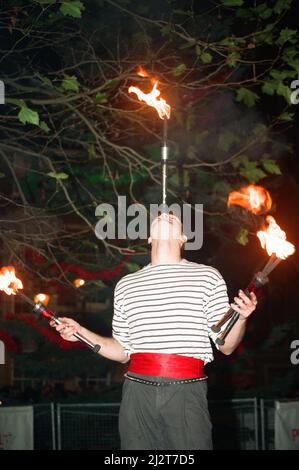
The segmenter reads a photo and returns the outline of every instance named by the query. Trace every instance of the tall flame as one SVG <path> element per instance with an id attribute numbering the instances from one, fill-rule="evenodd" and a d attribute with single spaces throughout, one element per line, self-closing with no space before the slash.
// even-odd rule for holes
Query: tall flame
<path id="1" fill-rule="evenodd" d="M 162 92 L 158 88 L 158 80 L 152 79 L 153 86 L 152 90 L 148 93 L 144 93 L 140 88 L 134 86 L 130 86 L 128 90 L 129 93 L 135 93 L 140 101 L 144 101 L 148 106 L 155 108 L 158 114 L 161 119 L 166 119 L 164 118 L 170 119 L 171 109 L 170 105 L 168 105 L 165 99 L 160 96 Z M 137 73 L 140 76 L 145 77 L 149 77 L 149 74 L 141 67 L 139 67 Z"/>
<path id="2" fill-rule="evenodd" d="M 21 280 L 16 277 L 14 267 L 10 266 L 5 266 L 7 267 L 2 267 L 0 271 L 0 290 L 4 291 L 6 294 L 11 295 L 16 295 L 19 289 L 23 289 L 23 285 Z"/>
<path id="3" fill-rule="evenodd" d="M 268 227 L 264 230 L 257 232 L 257 235 L 261 243 L 262 248 L 265 248 L 270 257 L 274 253 L 277 258 L 284 259 L 291 255 L 295 252 L 295 246 L 291 243 L 286 240 L 286 233 L 281 229 L 272 216 L 268 215 L 266 218 L 266 222 L 268 223 Z"/>
<path id="4" fill-rule="evenodd" d="M 242 188 L 238 191 L 234 191 L 230 193 L 228 199 L 227 204 L 229 208 L 232 205 L 238 205 L 243 207 L 248 210 L 254 214 L 258 214 L 262 213 L 267 212 L 271 209 L 272 205 L 272 201 L 271 197 L 269 193 L 266 189 L 261 186 L 253 185 L 249 185 Z"/>

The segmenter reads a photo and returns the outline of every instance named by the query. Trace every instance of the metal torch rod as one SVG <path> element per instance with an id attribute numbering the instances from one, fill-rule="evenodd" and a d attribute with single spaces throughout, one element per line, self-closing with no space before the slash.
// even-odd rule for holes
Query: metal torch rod
<path id="1" fill-rule="evenodd" d="M 58 325 L 59 325 L 63 323 L 53 312 L 48 309 L 40 302 L 39 302 L 34 305 L 34 311 L 41 314 L 49 320 L 55 321 L 54 322 Z M 91 349 L 96 353 L 98 353 L 101 348 L 101 346 L 97 344 L 95 344 L 90 341 L 84 336 L 78 333 L 74 333 L 74 336 L 80 341 L 84 343 Z"/>
<path id="2" fill-rule="evenodd" d="M 40 302 L 36 303 L 22 292 L 18 291 L 17 293 L 20 298 L 21 298 L 32 306 L 34 311 L 35 312 L 40 314 L 49 320 L 53 320 L 57 325 L 62 324 L 61 320 L 60 320 L 56 317 L 54 313 L 49 310 Z M 84 343 L 91 349 L 96 353 L 101 349 L 101 345 L 95 344 L 90 341 L 85 337 L 79 333 L 75 333 L 74 336 L 80 341 Z"/>
<path id="3" fill-rule="evenodd" d="M 217 337 L 216 342 L 218 345 L 222 345 L 225 343 L 225 339 L 239 318 L 239 313 L 234 311 L 234 312 L 224 331 Z"/>
<path id="4" fill-rule="evenodd" d="M 164 117 L 163 122 L 163 141 L 161 158 L 162 168 L 162 204 L 164 205 L 166 204 L 167 182 L 167 165 L 168 153 L 169 149 L 167 145 L 168 119 Z"/>
<path id="5" fill-rule="evenodd" d="M 262 271 L 262 273 L 264 276 L 268 276 L 278 265 L 282 260 L 283 259 L 276 257 L 273 253 L 265 266 Z"/>

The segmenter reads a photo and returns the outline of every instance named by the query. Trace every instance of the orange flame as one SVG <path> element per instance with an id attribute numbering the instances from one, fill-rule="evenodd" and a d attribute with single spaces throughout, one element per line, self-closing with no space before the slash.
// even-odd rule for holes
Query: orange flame
<path id="1" fill-rule="evenodd" d="M 7 267 L 2 267 L 0 271 L 0 290 L 4 291 L 6 294 L 11 295 L 15 295 L 17 294 L 17 290 L 22 289 L 23 289 L 23 285 L 21 280 L 16 277 L 14 267 L 10 266 L 5 266 Z"/>
<path id="2" fill-rule="evenodd" d="M 77 288 L 79 288 L 85 284 L 85 280 L 81 279 L 77 278 L 79 279 L 75 279 L 73 282 L 74 286 Z"/>
<path id="3" fill-rule="evenodd" d="M 41 293 L 34 295 L 34 302 L 36 303 L 40 302 L 44 305 L 46 306 L 48 305 L 50 300 L 50 296 L 47 294 Z"/>
<path id="4" fill-rule="evenodd" d="M 269 193 L 266 189 L 261 186 L 252 185 L 248 185 L 248 186 L 241 188 L 240 191 L 234 191 L 230 193 L 228 199 L 227 204 L 229 208 L 232 205 L 238 205 L 243 207 L 248 210 L 254 214 L 258 214 L 266 212 L 270 210 L 272 206 L 272 201 L 271 197 Z"/>
<path id="5" fill-rule="evenodd" d="M 139 66 L 136 73 L 137 73 L 138 76 L 146 78 L 147 77 L 149 77 L 149 74 L 143 67 Z"/>
<path id="6" fill-rule="evenodd" d="M 268 227 L 264 230 L 257 232 L 257 235 L 261 243 L 262 248 L 266 248 L 266 250 L 269 255 L 275 254 L 277 258 L 284 259 L 291 255 L 295 252 L 295 246 L 291 243 L 286 240 L 286 233 L 281 229 L 272 216 L 268 215 L 266 218 L 266 222 L 268 223 Z"/>
<path id="7" fill-rule="evenodd" d="M 144 93 L 140 88 L 134 86 L 130 86 L 128 90 L 129 93 L 135 93 L 140 101 L 144 101 L 148 106 L 155 108 L 158 114 L 161 119 L 166 119 L 164 118 L 170 119 L 171 109 L 170 105 L 168 105 L 165 99 L 160 96 L 161 92 L 158 88 L 158 80 L 152 79 L 153 86 L 152 90 L 148 93 Z M 137 75 L 144 77 L 149 77 L 149 73 L 140 66 L 137 71 Z"/>

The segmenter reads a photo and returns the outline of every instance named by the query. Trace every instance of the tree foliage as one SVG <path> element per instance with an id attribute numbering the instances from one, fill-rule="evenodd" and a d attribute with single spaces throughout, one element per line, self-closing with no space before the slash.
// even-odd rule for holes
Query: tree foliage
<path id="1" fill-rule="evenodd" d="M 0 133 L 2 225 L 1 236 L 3 249 L 10 259 L 33 270 L 26 257 L 26 250 L 32 247 L 52 262 L 58 263 L 62 259 L 91 267 L 113 263 L 129 249 L 146 253 L 145 241 L 113 240 L 97 241 L 94 234 L 96 206 L 102 202 L 117 203 L 117 196 L 127 194 L 129 202 L 151 203 L 161 202 L 160 173 L 160 145 L 163 125 L 155 113 L 126 92 L 132 83 L 150 91 L 150 79 L 136 76 L 136 67 L 141 65 L 160 82 L 162 94 L 172 106 L 169 134 L 171 153 L 169 168 L 169 201 L 203 203 L 207 219 L 207 230 L 223 235 L 223 217 L 226 213 L 225 201 L 229 191 L 239 185 L 280 176 L 280 159 L 293 150 L 281 136 L 291 128 L 294 117 L 290 100 L 290 84 L 299 72 L 298 32 L 285 25 L 285 18 L 292 6 L 292 0 L 275 0 L 263 3 L 243 0 L 150 2 L 131 0 L 37 0 L 31 1 L 9 0 L 2 3 L 0 18 L 1 60 L 1 78 L 5 84 L 6 103 L 1 110 Z M 246 242 L 247 234 L 244 230 L 237 237 L 242 244 Z M 46 278 L 52 274 L 35 270 Z M 34 220 L 36 230 L 29 230 Z M 58 279 L 67 281 L 62 273 Z M 23 223 L 15 224 L 16 218 Z"/>

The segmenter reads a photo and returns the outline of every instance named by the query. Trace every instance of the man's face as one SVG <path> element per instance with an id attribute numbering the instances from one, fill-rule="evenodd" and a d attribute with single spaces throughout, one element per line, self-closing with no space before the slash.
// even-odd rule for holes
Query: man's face
<path id="1" fill-rule="evenodd" d="M 183 233 L 183 229 L 181 221 L 175 215 L 166 213 L 162 213 L 162 214 L 155 218 L 151 225 L 149 244 L 153 240 L 177 240 L 183 243 L 186 241 L 186 237 Z"/>

